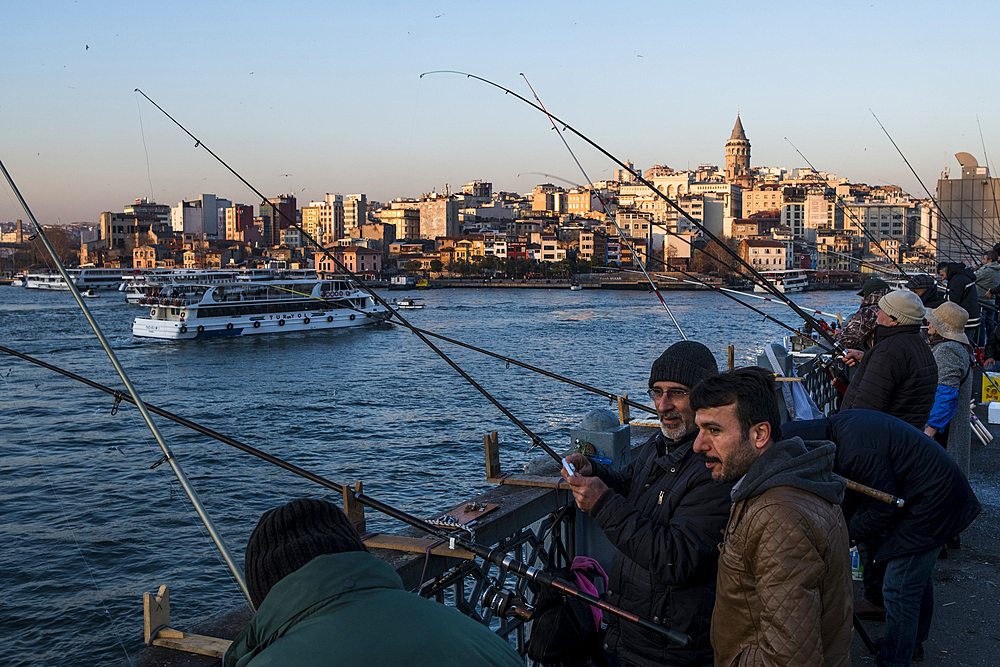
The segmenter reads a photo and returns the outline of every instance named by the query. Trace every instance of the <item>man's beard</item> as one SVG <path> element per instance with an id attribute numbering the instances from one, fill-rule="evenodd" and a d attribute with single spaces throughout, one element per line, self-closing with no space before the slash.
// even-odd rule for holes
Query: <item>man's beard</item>
<path id="1" fill-rule="evenodd" d="M 677 410 L 671 410 L 658 412 L 658 416 L 661 420 L 665 418 L 676 419 L 681 420 L 677 426 L 668 427 L 661 422 L 660 427 L 662 434 L 667 438 L 671 440 L 679 440 L 688 435 L 689 430 L 682 414 Z"/>
<path id="2" fill-rule="evenodd" d="M 718 464 L 712 469 L 712 477 L 716 482 L 725 483 L 735 482 L 743 477 L 758 457 L 758 453 L 752 443 L 748 433 L 742 435 L 738 447 L 723 462 L 720 458 L 701 455 L 706 464 L 710 462 Z"/>

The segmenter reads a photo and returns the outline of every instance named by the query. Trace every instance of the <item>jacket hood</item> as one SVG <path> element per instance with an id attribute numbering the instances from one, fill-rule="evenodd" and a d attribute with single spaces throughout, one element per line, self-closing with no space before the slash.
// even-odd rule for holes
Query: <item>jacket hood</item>
<path id="1" fill-rule="evenodd" d="M 926 306 L 927 303 L 931 302 L 938 297 L 939 293 L 937 284 L 934 284 L 924 290 L 920 296 L 922 303 Z"/>
<path id="2" fill-rule="evenodd" d="M 233 667 L 244 664 L 283 636 L 306 616 L 320 613 L 327 607 L 335 604 L 345 592 L 356 592 L 368 589 L 404 589 L 399 576 L 391 566 L 367 552 L 346 552 L 317 556 L 304 566 L 280 580 L 270 590 L 251 621 L 236 638 L 224 656 L 224 667 Z"/>
<path id="3" fill-rule="evenodd" d="M 974 280 L 975 276 L 973 272 L 965 266 L 965 264 L 961 262 L 955 262 L 948 265 L 946 272 L 947 279 L 950 280 L 956 275 L 961 274 L 966 276 Z"/>
<path id="4" fill-rule="evenodd" d="M 811 441 L 807 443 L 799 437 L 793 437 L 773 444 L 760 455 L 734 490 L 733 502 L 759 495 L 772 488 L 783 486 L 789 486 L 807 491 L 837 505 L 843 501 L 846 485 L 843 479 L 833 475 L 836 450 L 834 443 L 829 441 Z"/>

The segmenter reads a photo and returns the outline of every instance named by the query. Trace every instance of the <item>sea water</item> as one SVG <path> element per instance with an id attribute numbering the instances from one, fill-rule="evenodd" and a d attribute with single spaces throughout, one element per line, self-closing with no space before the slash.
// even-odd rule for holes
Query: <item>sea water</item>
<path id="1" fill-rule="evenodd" d="M 5 665 L 102 664 L 130 656 L 142 648 L 142 593 L 170 584 L 172 623 L 177 628 L 244 603 L 240 592 L 167 464 L 155 466 L 163 456 L 134 406 L 123 402 L 113 415 L 113 397 L 13 357 L 0 355 L 0 662 Z M 339 483 L 363 480 L 366 493 L 418 516 L 433 517 L 484 490 L 483 434 L 498 430 L 503 470 L 521 470 L 530 439 L 410 331 L 399 325 L 317 332 L 173 342 L 132 338 L 131 322 L 143 309 L 125 304 L 123 293 L 108 292 L 86 301 L 143 399 Z M 402 312 L 413 324 L 600 388 L 644 401 L 650 363 L 681 336 L 651 292 L 558 289 L 443 289 L 405 295 L 425 298 L 424 310 Z M 157 424 L 240 565 L 248 536 L 263 511 L 299 496 L 330 497 L 326 489 L 154 415 Z M 0 286 L 0 344 L 119 390 L 124 388 L 71 296 Z M 447 343 L 434 342 L 530 429 L 556 448 L 568 445 L 568 432 L 590 410 L 610 407 L 605 398 Z M 789 332 L 717 293 L 668 291 L 664 296 L 688 339 L 704 342 L 725 367 L 728 345 L 735 344 L 737 365 L 752 364 L 767 342 L 779 340 Z M 802 306 L 850 316 L 861 301 L 853 292 L 815 292 L 791 295 Z M 744 300 L 796 327 L 802 323 L 788 307 L 743 296 Z M 401 526 L 368 510 L 369 528 L 391 532 Z"/>

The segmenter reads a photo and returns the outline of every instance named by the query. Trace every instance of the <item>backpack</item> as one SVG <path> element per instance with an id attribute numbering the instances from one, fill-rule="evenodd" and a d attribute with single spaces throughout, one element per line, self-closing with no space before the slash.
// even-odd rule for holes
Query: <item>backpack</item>
<path id="1" fill-rule="evenodd" d="M 604 665 L 602 614 L 600 610 L 577 598 L 571 598 L 551 587 L 546 586 L 539 591 L 535 601 L 535 614 L 526 653 L 530 659 L 546 665 L 565 664 L 585 664 L 592 660 L 595 665 Z M 555 576 L 575 585 L 582 591 L 597 595 L 597 590 L 594 584 L 597 577 L 603 578 L 605 591 L 608 585 L 608 577 L 597 561 L 590 558 L 577 556 L 570 567 L 548 570 Z"/>

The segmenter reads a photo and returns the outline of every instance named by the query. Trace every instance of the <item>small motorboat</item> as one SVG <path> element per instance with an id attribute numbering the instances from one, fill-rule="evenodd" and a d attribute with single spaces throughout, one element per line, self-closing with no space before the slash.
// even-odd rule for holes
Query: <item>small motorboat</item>
<path id="1" fill-rule="evenodd" d="M 583 289 L 582 285 L 577 281 L 573 280 L 570 284 L 570 290 L 573 291 L 579 291 Z"/>
<path id="2" fill-rule="evenodd" d="M 394 308 L 399 309 L 410 310 L 423 309 L 425 304 L 421 303 L 422 299 L 414 298 L 404 298 L 402 299 L 393 299 L 392 304 Z"/>
<path id="3" fill-rule="evenodd" d="M 97 298 L 100 296 L 91 288 L 81 292 L 81 296 L 85 298 Z"/>

